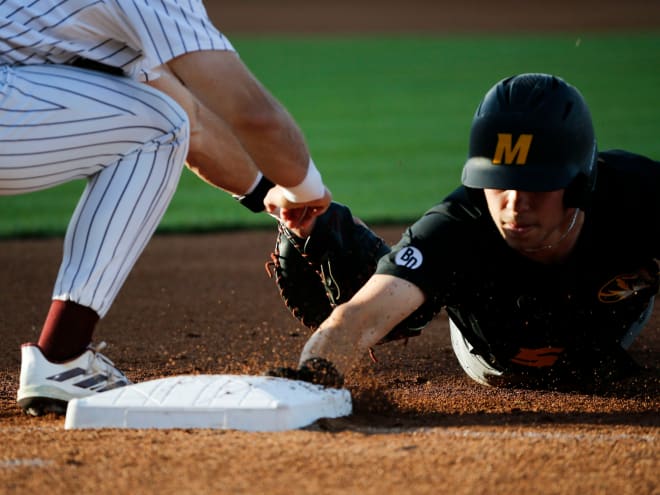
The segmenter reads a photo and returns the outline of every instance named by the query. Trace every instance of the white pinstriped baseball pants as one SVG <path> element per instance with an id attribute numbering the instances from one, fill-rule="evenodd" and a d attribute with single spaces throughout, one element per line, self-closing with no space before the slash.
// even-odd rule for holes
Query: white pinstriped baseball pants
<path id="1" fill-rule="evenodd" d="M 0 195 L 15 195 L 48 188 L 79 178 L 87 178 L 87 184 L 68 225 L 63 248 L 63 258 L 53 292 L 53 299 L 70 300 L 93 309 L 103 318 L 129 273 L 154 232 L 173 196 L 187 155 L 189 140 L 189 123 L 183 109 L 170 98 L 141 83 L 103 73 L 59 65 L 32 65 L 12 68 L 0 65 Z"/>

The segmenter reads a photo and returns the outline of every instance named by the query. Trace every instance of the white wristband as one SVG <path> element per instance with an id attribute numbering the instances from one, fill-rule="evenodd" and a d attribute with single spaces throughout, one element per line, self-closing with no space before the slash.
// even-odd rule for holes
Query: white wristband
<path id="1" fill-rule="evenodd" d="M 325 187 L 320 173 L 317 169 L 313 161 L 310 159 L 306 176 L 302 182 L 296 186 L 283 188 L 283 194 L 286 199 L 295 203 L 302 203 L 322 198 L 325 193 Z"/>

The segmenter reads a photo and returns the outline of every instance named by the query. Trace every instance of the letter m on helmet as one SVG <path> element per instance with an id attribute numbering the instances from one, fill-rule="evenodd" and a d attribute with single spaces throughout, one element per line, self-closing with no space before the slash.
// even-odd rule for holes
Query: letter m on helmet
<path id="1" fill-rule="evenodd" d="M 505 164 L 510 165 L 514 163 L 518 165 L 525 165 L 533 136 L 532 134 L 521 134 L 513 147 L 512 144 L 513 136 L 509 133 L 497 133 L 498 139 L 492 164 Z"/>

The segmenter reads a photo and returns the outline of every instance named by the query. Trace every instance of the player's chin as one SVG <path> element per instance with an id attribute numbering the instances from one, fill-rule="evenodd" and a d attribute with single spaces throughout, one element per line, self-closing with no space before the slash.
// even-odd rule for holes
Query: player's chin
<path id="1" fill-rule="evenodd" d="M 537 247 L 539 243 L 538 237 L 535 233 L 534 229 L 528 229 L 520 230 L 522 229 L 510 230 L 504 229 L 502 232 L 502 236 L 507 244 L 514 249 L 519 250 L 533 249 Z"/>
<path id="2" fill-rule="evenodd" d="M 501 224 L 501 230 L 504 236 L 508 238 L 515 239 L 524 239 L 532 237 L 537 230 L 536 225 L 534 224 L 525 224 L 509 222 Z"/>

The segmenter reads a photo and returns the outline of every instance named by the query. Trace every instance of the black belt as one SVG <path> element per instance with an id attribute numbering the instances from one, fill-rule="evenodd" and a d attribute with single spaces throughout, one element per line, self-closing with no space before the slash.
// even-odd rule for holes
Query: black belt
<path id="1" fill-rule="evenodd" d="M 118 67 L 107 65 L 103 63 L 93 60 L 82 57 L 78 57 L 71 62 L 70 65 L 85 69 L 98 71 L 117 76 L 124 76 L 124 73 L 122 69 Z"/>

